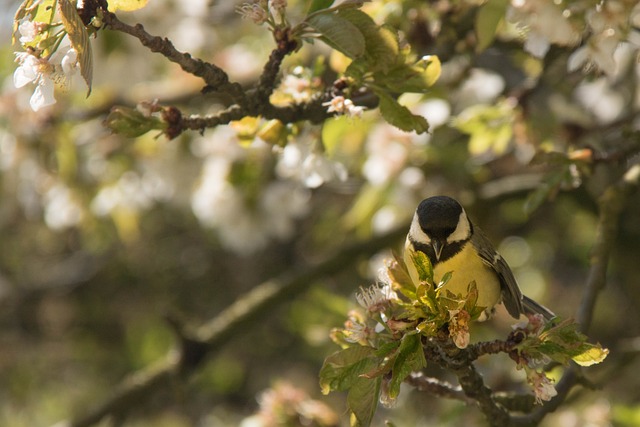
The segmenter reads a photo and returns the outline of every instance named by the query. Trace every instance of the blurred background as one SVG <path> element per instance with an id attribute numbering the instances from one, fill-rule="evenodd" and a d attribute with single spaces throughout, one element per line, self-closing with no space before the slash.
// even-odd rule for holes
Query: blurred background
<path id="1" fill-rule="evenodd" d="M 493 39 L 476 1 L 372 1 L 363 9 L 378 22 L 394 27 L 416 55 L 438 55 L 443 65 L 442 77 L 428 95 L 404 95 L 400 100 L 431 123 L 429 134 L 403 133 L 382 120 L 376 109 L 365 110 L 361 118 L 332 118 L 321 124 L 281 124 L 254 117 L 202 132 L 187 132 L 172 140 L 152 132 L 133 139 L 112 134 L 102 123 L 112 105 L 154 100 L 179 107 L 185 114 L 209 114 L 223 109 L 230 101 L 211 93 L 201 95 L 202 83 L 130 37 L 105 29 L 92 42 L 95 74 L 91 96 L 79 78 L 65 91 L 56 91 L 56 104 L 34 113 L 28 105 L 33 87 L 14 88 L 15 47 L 11 43 L 12 17 L 20 2 L 2 0 L 0 17 L 0 425 L 10 427 L 49 426 L 100 405 L 128 375 L 164 359 L 177 343 L 166 317 L 177 317 L 194 326 L 209 320 L 253 288 L 272 278 L 340 252 L 345 245 L 379 236 L 407 223 L 420 200 L 439 193 L 457 197 L 508 260 L 524 292 L 564 317 L 574 316 L 582 298 L 598 217 L 597 198 L 639 159 L 640 136 L 637 46 L 640 11 L 635 2 L 611 1 L 596 8 L 590 1 L 555 2 L 542 0 L 505 3 L 502 20 L 494 22 Z M 374 257 L 362 256 L 338 273 L 307 284 L 303 293 L 280 303 L 243 330 L 192 375 L 168 389 L 157 390 L 123 419 L 106 419 L 98 425 L 175 426 L 348 425 L 343 394 L 321 395 L 316 377 L 325 357 L 339 348 L 328 338 L 331 328 L 342 326 L 359 287 L 374 283 L 383 260 L 404 243 L 402 238 Z M 544 426 L 639 425 L 640 290 L 637 277 L 640 248 L 640 198 L 634 196 L 624 210 L 610 265 L 608 284 L 597 305 L 590 339 L 612 350 L 607 361 L 585 373 L 594 389 L 580 388 L 561 409 L 545 419 Z M 177 48 L 217 64 L 244 86 L 256 82 L 274 44 L 268 32 L 235 12 L 240 2 L 154 0 L 141 10 L 119 15 L 126 23 L 143 23 L 148 32 L 170 38 Z M 303 102 L 332 82 L 344 68 L 347 60 L 321 43 L 306 46 L 285 60 L 282 80 L 272 99 L 282 103 Z M 395 408 L 379 410 L 374 425 L 390 420 L 398 426 L 483 425 L 482 414 L 460 402 L 436 398 L 406 387 Z M 497 390 L 521 390 L 524 376 L 505 357 L 478 361 L 487 383 Z M 472 340 L 503 338 L 512 322 L 502 307 L 493 321 L 472 328 Z M 289 0 L 287 10 L 291 22 L 302 20 L 309 2 Z"/>

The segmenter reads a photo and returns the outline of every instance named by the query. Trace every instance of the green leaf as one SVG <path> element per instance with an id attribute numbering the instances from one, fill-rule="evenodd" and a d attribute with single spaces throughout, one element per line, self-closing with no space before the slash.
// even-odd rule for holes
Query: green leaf
<path id="1" fill-rule="evenodd" d="M 407 64 L 402 64 L 396 67 L 384 75 L 376 74 L 375 76 L 376 84 L 381 85 L 392 92 L 401 93 L 409 92 L 418 93 L 424 93 L 436 82 L 441 73 L 441 64 L 438 57 L 433 55 L 429 55 L 423 57 L 413 65 Z"/>
<path id="2" fill-rule="evenodd" d="M 476 48 L 478 52 L 485 50 L 494 40 L 498 29 L 506 13 L 508 5 L 508 0 L 488 0 L 484 5 L 480 7 L 476 16 L 475 26 L 476 34 L 478 38 L 478 43 Z"/>
<path id="3" fill-rule="evenodd" d="M 358 346 L 354 346 L 339 351 L 331 355 L 326 358 L 320 371 L 320 385 L 323 393 L 327 394 L 331 391 L 348 389 L 366 372 L 373 368 L 375 363 L 371 357 L 374 353 L 374 349 L 370 347 Z"/>
<path id="4" fill-rule="evenodd" d="M 334 2 L 334 0 L 312 0 L 311 4 L 308 11 L 308 15 L 317 11 L 329 8 Z"/>
<path id="5" fill-rule="evenodd" d="M 379 104 L 380 112 L 385 120 L 392 125 L 404 131 L 409 132 L 414 131 L 418 133 L 423 133 L 428 131 L 429 125 L 426 119 L 421 116 L 415 115 L 407 108 L 398 103 L 396 100 L 387 94 L 381 91 L 376 91 L 376 93 L 379 97 L 380 101 Z"/>
<path id="6" fill-rule="evenodd" d="M 341 52 L 352 59 L 362 56 L 365 51 L 365 40 L 363 35 L 360 30 L 349 21 L 334 13 L 320 13 L 312 15 L 308 18 L 307 23 L 320 34 L 323 41 L 333 48 Z"/>
<path id="7" fill-rule="evenodd" d="M 449 271 L 444 274 L 443 274 L 441 279 L 437 286 L 438 288 L 442 288 L 443 287 L 449 282 L 453 275 L 453 271 Z"/>
<path id="8" fill-rule="evenodd" d="M 369 426 L 377 408 L 380 394 L 380 389 L 382 378 L 378 377 L 374 379 L 369 379 L 360 377 L 355 381 L 347 396 L 347 404 L 349 408 L 353 413 L 357 421 L 357 426 L 365 427 Z"/>
<path id="9" fill-rule="evenodd" d="M 589 366 L 600 363 L 606 358 L 609 353 L 609 350 L 598 345 L 597 345 L 587 343 L 586 349 L 581 353 L 572 357 L 572 358 L 578 365 L 583 366 Z"/>
<path id="10" fill-rule="evenodd" d="M 344 9 L 339 12 L 339 16 L 347 20 L 359 29 L 363 35 L 365 40 L 365 55 L 354 64 L 353 66 L 369 72 L 380 70 L 386 73 L 390 67 L 397 62 L 399 53 L 399 44 L 396 31 L 387 27 L 378 26 L 370 16 L 360 10 L 354 9 Z"/>
<path id="11" fill-rule="evenodd" d="M 166 123 L 159 118 L 154 116 L 146 116 L 136 109 L 121 106 L 117 106 L 112 108 L 104 123 L 108 127 L 115 133 L 123 135 L 127 137 L 137 137 L 152 130 L 166 130 Z"/>
<path id="12" fill-rule="evenodd" d="M 391 283 L 391 285 L 394 291 L 399 291 L 410 300 L 416 300 L 416 285 L 411 278 L 409 271 L 402 256 L 395 253 L 393 255 L 395 262 L 390 265 L 387 270 Z"/>
<path id="13" fill-rule="evenodd" d="M 426 366 L 426 361 L 419 335 L 415 334 L 407 334 L 403 337 L 395 359 L 392 371 L 392 377 L 389 386 L 389 395 L 393 400 L 398 396 L 402 382 L 406 379 L 408 375 L 415 371 L 419 370 Z"/>
<path id="14" fill-rule="evenodd" d="M 80 68 L 80 72 L 88 87 L 87 97 L 91 93 L 93 69 L 91 45 L 89 41 L 89 36 L 82 20 L 78 14 L 75 4 L 73 4 L 68 0 L 58 0 L 58 9 L 61 16 L 64 27 L 70 40 L 72 46 L 76 52 Z"/>

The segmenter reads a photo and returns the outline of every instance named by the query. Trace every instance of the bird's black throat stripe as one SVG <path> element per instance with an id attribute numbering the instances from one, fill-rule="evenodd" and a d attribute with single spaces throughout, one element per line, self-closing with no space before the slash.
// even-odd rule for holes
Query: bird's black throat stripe
<path id="1" fill-rule="evenodd" d="M 410 238 L 410 240 L 413 245 L 414 249 L 423 253 L 428 257 L 433 267 L 435 267 L 437 264 L 445 262 L 453 257 L 460 252 L 469 241 L 470 240 L 465 240 L 457 242 L 450 243 L 445 246 L 442 251 L 440 259 L 436 261 L 435 251 L 431 245 L 418 242 Z"/>

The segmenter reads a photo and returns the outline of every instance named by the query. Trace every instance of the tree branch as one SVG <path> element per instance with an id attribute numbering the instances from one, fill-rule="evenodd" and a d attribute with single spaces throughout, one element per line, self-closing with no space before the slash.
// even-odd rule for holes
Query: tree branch
<path id="1" fill-rule="evenodd" d="M 424 391 L 436 396 L 460 400 L 467 403 L 473 403 L 473 401 L 467 397 L 460 386 L 455 386 L 449 383 L 433 378 L 428 377 L 420 373 L 412 373 L 405 381 L 420 391 Z"/>
<path id="2" fill-rule="evenodd" d="M 248 329 L 246 326 L 273 313 L 275 307 L 289 301 L 309 287 L 311 283 L 324 277 L 334 274 L 351 265 L 361 256 L 370 256 L 384 248 L 395 244 L 407 230 L 404 225 L 388 233 L 364 242 L 360 242 L 337 251 L 330 257 L 319 263 L 292 271 L 258 286 L 232 304 L 217 316 L 196 329 L 192 333 L 186 332 L 174 324 L 173 328 L 181 338 L 179 351 L 173 351 L 155 365 L 133 373 L 118 386 L 113 394 L 102 403 L 86 413 L 57 425 L 67 427 L 85 427 L 92 426 L 108 416 L 124 416 L 133 408 L 141 406 L 160 390 L 168 388 L 176 381 L 181 381 L 226 344 L 229 340 L 240 335 Z"/>
<path id="3" fill-rule="evenodd" d="M 181 66 L 183 70 L 189 73 L 202 78 L 208 87 L 218 91 L 225 92 L 232 96 L 234 99 L 243 97 L 244 93 L 240 85 L 236 83 L 231 83 L 225 71 L 215 65 L 193 57 L 189 54 L 178 51 L 169 39 L 151 35 L 144 28 L 141 24 L 133 26 L 127 24 L 119 20 L 116 15 L 103 9 L 105 24 L 113 30 L 123 32 L 136 38 L 146 47 L 153 51 L 161 54 L 169 60 Z"/>

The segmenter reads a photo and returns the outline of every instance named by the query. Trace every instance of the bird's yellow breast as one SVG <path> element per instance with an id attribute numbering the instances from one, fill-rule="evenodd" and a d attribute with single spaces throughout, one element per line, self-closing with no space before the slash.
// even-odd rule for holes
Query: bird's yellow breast
<path id="1" fill-rule="evenodd" d="M 500 301 L 501 293 L 500 281 L 497 275 L 490 267 L 483 263 L 481 258 L 477 254 L 470 243 L 467 243 L 460 252 L 453 257 L 443 262 L 436 264 L 434 271 L 434 278 L 437 283 L 442 279 L 443 275 L 450 271 L 452 272 L 452 277 L 445 286 L 445 288 L 456 294 L 466 295 L 469 284 L 475 280 L 478 291 L 478 298 L 477 305 L 491 309 Z"/>
<path id="2" fill-rule="evenodd" d="M 478 298 L 477 305 L 490 309 L 500 302 L 501 296 L 501 287 L 499 279 L 495 272 L 488 266 L 484 264 L 482 260 L 477 254 L 470 243 L 467 243 L 460 252 L 451 258 L 443 262 L 436 264 L 434 271 L 434 279 L 437 284 L 447 272 L 452 272 L 452 276 L 444 288 L 456 294 L 466 295 L 469 284 L 475 280 L 478 291 Z M 409 251 L 405 249 L 405 262 L 413 279 L 417 284 L 417 272 L 411 261 L 407 255 Z"/>

